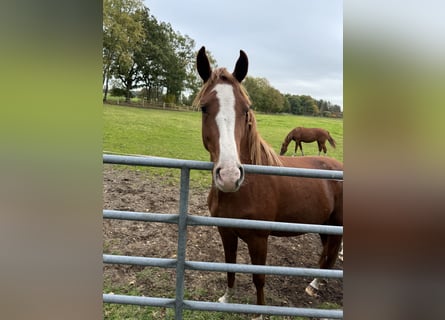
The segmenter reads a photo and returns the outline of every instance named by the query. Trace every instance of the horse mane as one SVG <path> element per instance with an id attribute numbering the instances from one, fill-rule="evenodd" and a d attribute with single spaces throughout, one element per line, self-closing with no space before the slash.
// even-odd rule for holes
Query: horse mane
<path id="1" fill-rule="evenodd" d="M 279 157 L 274 150 L 260 135 L 258 131 L 255 117 L 252 109 L 249 109 L 248 114 L 249 127 L 248 135 L 250 150 L 250 159 L 252 162 L 252 164 L 259 165 L 263 165 L 282 166 L 282 163 Z"/>
<path id="2" fill-rule="evenodd" d="M 290 141 L 292 140 L 293 134 L 293 133 L 295 129 L 292 129 L 287 135 L 285 138 L 284 142 L 283 142 L 286 146 L 289 145 Z"/>

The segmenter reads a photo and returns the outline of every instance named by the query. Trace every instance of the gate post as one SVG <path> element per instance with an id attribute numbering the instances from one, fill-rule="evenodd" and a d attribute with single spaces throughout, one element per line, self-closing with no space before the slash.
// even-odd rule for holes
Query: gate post
<path id="1" fill-rule="evenodd" d="M 183 318 L 184 285 L 185 267 L 186 246 L 187 234 L 187 225 L 188 203 L 189 191 L 190 169 L 182 166 L 181 170 L 180 193 L 179 213 L 178 230 L 178 246 L 176 270 L 176 290 L 175 313 L 175 320 L 182 320 Z"/>

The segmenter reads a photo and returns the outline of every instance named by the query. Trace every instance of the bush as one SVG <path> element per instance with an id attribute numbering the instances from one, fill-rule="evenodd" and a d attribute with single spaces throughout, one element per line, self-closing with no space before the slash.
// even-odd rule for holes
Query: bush
<path id="1" fill-rule="evenodd" d="M 112 89 L 111 87 L 110 94 L 113 96 L 122 97 L 120 96 L 125 97 L 126 95 L 126 90 L 122 88 L 114 87 Z"/>

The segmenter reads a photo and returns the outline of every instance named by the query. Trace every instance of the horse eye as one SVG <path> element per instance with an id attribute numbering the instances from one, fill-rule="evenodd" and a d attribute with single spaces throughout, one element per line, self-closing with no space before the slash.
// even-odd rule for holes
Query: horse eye
<path id="1" fill-rule="evenodd" d="M 206 106 L 202 106 L 201 108 L 201 112 L 203 113 L 207 113 L 207 107 Z"/>

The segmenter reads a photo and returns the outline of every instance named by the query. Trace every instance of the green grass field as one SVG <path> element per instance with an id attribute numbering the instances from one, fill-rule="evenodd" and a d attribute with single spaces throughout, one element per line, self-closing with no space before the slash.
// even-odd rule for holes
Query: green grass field
<path id="1" fill-rule="evenodd" d="M 203 146 L 201 136 L 201 114 L 197 112 L 183 112 L 137 108 L 104 104 L 103 111 L 104 124 L 103 131 L 103 147 L 104 153 L 132 154 L 194 160 L 209 161 L 209 155 Z M 263 138 L 278 152 L 285 137 L 290 130 L 297 126 L 314 127 L 320 127 L 328 130 L 336 141 L 338 147 L 334 149 L 327 143 L 328 151 L 327 155 L 343 162 L 343 120 L 324 118 L 289 115 L 276 115 L 256 114 L 258 129 Z M 210 175 L 205 171 L 191 171 L 191 185 L 210 186 Z M 318 155 L 317 143 L 303 143 L 305 155 Z M 150 169 L 168 176 L 172 170 L 164 169 Z M 288 149 L 287 155 L 292 155 L 295 143 L 291 142 Z"/>
<path id="2" fill-rule="evenodd" d="M 105 104 L 103 109 L 104 125 L 103 147 L 105 152 L 136 154 L 206 161 L 210 158 L 202 144 L 201 135 L 201 114 L 197 112 L 182 112 L 136 108 L 121 106 L 109 105 Z M 343 161 L 343 119 L 335 119 L 289 115 L 276 115 L 256 114 L 258 129 L 263 138 L 278 152 L 285 137 L 290 130 L 296 126 L 315 127 L 320 127 L 329 131 L 337 143 L 337 148 L 333 149 L 327 144 L 329 156 Z M 317 143 L 302 144 L 306 155 L 318 155 Z M 291 142 L 287 155 L 291 155 L 295 143 Z"/>

